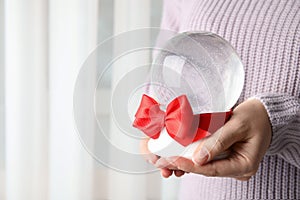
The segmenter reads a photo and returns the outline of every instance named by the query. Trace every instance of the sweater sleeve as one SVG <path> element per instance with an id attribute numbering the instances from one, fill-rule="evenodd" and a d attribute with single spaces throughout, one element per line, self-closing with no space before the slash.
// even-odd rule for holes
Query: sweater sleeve
<path id="1" fill-rule="evenodd" d="M 171 30 L 177 32 L 179 31 L 180 19 L 180 15 L 181 11 L 180 6 L 181 8 L 181 0 L 164 0 L 163 7 L 162 19 L 161 24 L 161 29 Z"/>
<path id="2" fill-rule="evenodd" d="M 254 97 L 262 102 L 267 111 L 271 123 L 272 129 L 272 138 L 270 146 L 268 150 L 267 155 L 277 155 L 292 164 L 299 168 L 300 168 L 300 97 L 291 96 L 286 94 L 259 94 Z"/>

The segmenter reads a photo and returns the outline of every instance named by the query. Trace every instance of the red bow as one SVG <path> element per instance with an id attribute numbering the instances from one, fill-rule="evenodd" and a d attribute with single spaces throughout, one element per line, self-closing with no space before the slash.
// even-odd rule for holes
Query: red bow
<path id="1" fill-rule="evenodd" d="M 169 135 L 175 140 L 182 145 L 186 146 L 207 136 L 213 133 L 224 125 L 229 119 L 232 113 L 231 110 L 227 112 L 207 113 L 195 115 L 193 114 L 192 109 L 186 95 L 183 95 L 176 98 L 167 106 L 166 112 L 162 111 L 158 102 L 157 102 L 152 98 L 144 94 L 141 101 L 140 105 L 135 115 L 135 120 L 132 125 L 140 130 L 153 139 L 157 139 L 159 136 L 161 131 L 165 126 Z"/>

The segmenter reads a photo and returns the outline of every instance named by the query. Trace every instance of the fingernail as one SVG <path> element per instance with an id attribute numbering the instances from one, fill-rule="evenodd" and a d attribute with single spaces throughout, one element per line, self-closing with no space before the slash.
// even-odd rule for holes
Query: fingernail
<path id="1" fill-rule="evenodd" d="M 206 163 L 208 159 L 209 153 L 206 147 L 203 146 L 200 150 L 193 158 L 193 162 L 199 165 L 202 165 Z"/>
<path id="2" fill-rule="evenodd" d="M 176 159 L 172 157 L 166 157 L 165 159 L 168 163 L 172 163 L 176 161 Z"/>
<path id="3" fill-rule="evenodd" d="M 157 162 L 156 160 L 156 163 L 154 165 L 155 167 L 160 168 L 162 167 L 162 163 L 160 158 Z"/>
<path id="4" fill-rule="evenodd" d="M 159 168 L 163 168 L 168 165 L 168 162 L 164 159 L 159 159 L 155 164 L 154 163 L 155 167 Z"/>
<path id="5" fill-rule="evenodd" d="M 154 165 L 154 162 L 151 160 L 147 160 L 148 163 Z"/>

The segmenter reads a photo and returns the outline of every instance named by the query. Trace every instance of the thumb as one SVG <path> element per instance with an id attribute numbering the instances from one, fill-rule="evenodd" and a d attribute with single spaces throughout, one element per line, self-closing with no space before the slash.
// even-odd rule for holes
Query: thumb
<path id="1" fill-rule="evenodd" d="M 208 162 L 215 159 L 222 159 L 228 156 L 230 152 L 228 149 L 237 141 L 240 139 L 236 133 L 236 131 L 232 130 L 230 126 L 229 122 L 226 124 L 212 135 L 204 139 L 203 140 L 198 147 L 194 152 L 193 157 L 193 162 L 198 165 L 203 165 Z"/>

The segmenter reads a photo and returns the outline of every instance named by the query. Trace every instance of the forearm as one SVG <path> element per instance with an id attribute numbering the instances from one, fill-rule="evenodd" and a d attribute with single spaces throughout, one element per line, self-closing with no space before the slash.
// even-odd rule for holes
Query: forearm
<path id="1" fill-rule="evenodd" d="M 299 97 L 292 96 L 285 94 L 261 94 L 256 96 L 253 98 L 259 99 L 264 105 L 268 113 L 268 114 L 272 128 L 272 138 L 270 146 L 267 155 L 277 155 L 281 157 L 290 163 L 300 168 L 300 102 Z"/>

